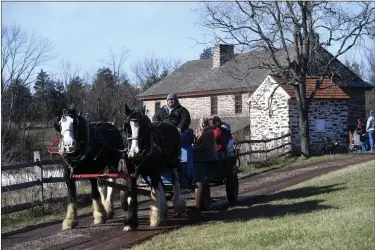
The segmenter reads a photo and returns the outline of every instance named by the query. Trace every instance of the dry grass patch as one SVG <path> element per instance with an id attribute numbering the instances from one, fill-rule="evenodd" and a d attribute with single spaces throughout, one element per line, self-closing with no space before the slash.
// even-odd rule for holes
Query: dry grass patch
<path id="1" fill-rule="evenodd" d="M 317 156 L 313 156 L 309 158 L 299 157 L 285 157 L 277 159 L 266 161 L 262 163 L 255 164 L 245 167 L 240 168 L 240 176 L 254 175 L 275 170 L 294 166 L 298 164 L 302 164 L 306 163 L 317 162 L 317 163 L 322 161 L 331 160 L 339 158 L 343 160 L 352 156 L 353 155 L 347 154 L 338 154 L 336 155 L 329 155 Z"/>

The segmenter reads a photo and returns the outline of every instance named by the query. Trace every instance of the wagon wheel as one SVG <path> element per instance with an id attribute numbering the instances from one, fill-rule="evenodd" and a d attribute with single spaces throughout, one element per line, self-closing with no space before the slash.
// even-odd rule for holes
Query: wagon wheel
<path id="1" fill-rule="evenodd" d="M 238 197 L 239 189 L 239 184 L 237 172 L 234 168 L 228 175 L 225 182 L 227 198 L 229 202 L 236 202 Z"/>
<path id="2" fill-rule="evenodd" d="M 202 182 L 198 182 L 196 183 L 195 194 L 195 199 L 196 207 L 197 209 L 202 211 L 206 210 L 210 210 L 211 206 L 211 202 L 210 191 L 209 183 L 206 177 Z"/>

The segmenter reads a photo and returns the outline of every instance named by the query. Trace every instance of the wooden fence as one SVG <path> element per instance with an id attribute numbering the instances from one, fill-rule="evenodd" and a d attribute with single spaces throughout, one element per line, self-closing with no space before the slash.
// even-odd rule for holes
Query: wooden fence
<path id="1" fill-rule="evenodd" d="M 39 194 L 36 200 L 33 201 L 15 205 L 5 206 L 1 208 L 1 214 L 7 214 L 12 213 L 39 206 L 49 203 L 66 201 L 66 197 L 51 198 L 47 198 L 44 193 L 44 189 L 43 184 L 52 183 L 59 183 L 64 182 L 64 177 L 55 177 L 43 178 L 43 172 L 48 166 L 55 165 L 59 165 L 62 167 L 59 160 L 41 160 L 41 155 L 39 151 L 35 151 L 34 154 L 34 162 L 23 163 L 5 166 L 1 166 L 2 174 L 4 171 L 19 170 L 28 168 L 33 170 L 33 174 L 37 176 L 36 180 L 22 183 L 4 186 L 1 187 L 1 193 L 8 192 L 17 191 L 29 188 L 36 187 L 40 187 L 41 192 Z M 86 198 L 90 195 L 81 194 L 77 197 L 82 198 Z M 81 182 L 81 179 L 76 180 Z"/>
<path id="2" fill-rule="evenodd" d="M 1 187 L 1 193 L 8 192 L 17 191 L 33 187 L 40 187 L 41 192 L 36 200 L 20 204 L 2 207 L 1 210 L 2 214 L 8 214 L 39 206 L 48 203 L 65 201 L 67 197 L 51 198 L 48 199 L 44 193 L 44 189 L 43 184 L 52 183 L 59 183 L 64 182 L 64 177 L 53 177 L 43 178 L 43 171 L 47 170 L 48 166 L 61 164 L 59 160 L 41 160 L 41 152 L 34 152 L 34 161 L 32 162 L 16 164 L 14 165 L 2 166 L 1 171 L 19 170 L 27 168 L 33 169 L 33 173 L 37 176 L 36 180 L 22 183 L 4 186 Z M 244 148 L 240 148 L 240 154 L 242 162 L 246 164 L 255 163 L 255 161 L 248 160 L 244 161 L 245 158 L 255 154 L 265 154 L 267 160 L 267 155 L 273 151 L 283 149 L 290 144 L 290 142 L 267 149 L 267 143 L 289 137 L 289 133 L 280 137 L 258 140 L 248 140 L 238 141 L 234 144 L 237 146 L 245 146 Z M 248 146 L 256 143 L 264 144 L 264 148 L 257 150 L 251 150 Z M 283 153 L 277 156 L 281 156 L 289 153 L 289 151 L 282 150 Z M 79 195 L 80 198 L 85 198 L 89 195 Z M 77 181 L 81 181 L 84 179 L 77 179 Z"/>
<path id="3" fill-rule="evenodd" d="M 264 162 L 284 156 L 291 154 L 291 143 L 290 134 L 289 133 L 285 134 L 282 134 L 279 136 L 274 135 L 273 139 L 264 137 L 258 140 L 245 140 L 238 141 L 234 144 L 240 148 L 240 155 L 241 161 L 245 165 L 249 165 Z"/>

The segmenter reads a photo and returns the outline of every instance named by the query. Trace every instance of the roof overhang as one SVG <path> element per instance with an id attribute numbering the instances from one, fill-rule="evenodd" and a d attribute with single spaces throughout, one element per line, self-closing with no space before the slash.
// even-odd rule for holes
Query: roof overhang
<path id="1" fill-rule="evenodd" d="M 203 97 L 212 95 L 233 94 L 245 93 L 249 91 L 249 88 L 245 87 L 242 87 L 238 88 L 226 89 L 212 90 L 198 91 L 190 92 L 176 93 L 179 99 L 180 98 L 199 97 Z M 166 99 L 166 98 L 169 93 L 164 93 L 166 94 L 148 95 L 142 96 L 142 94 L 138 95 L 137 96 L 138 99 L 142 101 L 158 100 L 162 99 Z"/>
<path id="2" fill-rule="evenodd" d="M 231 132 L 233 133 L 238 131 L 250 125 L 250 117 L 248 116 L 242 116 L 226 117 L 220 116 L 221 121 L 226 123 L 230 125 L 231 127 Z M 195 129 L 199 126 L 198 125 L 200 119 L 192 119 L 191 121 L 190 128 Z"/>

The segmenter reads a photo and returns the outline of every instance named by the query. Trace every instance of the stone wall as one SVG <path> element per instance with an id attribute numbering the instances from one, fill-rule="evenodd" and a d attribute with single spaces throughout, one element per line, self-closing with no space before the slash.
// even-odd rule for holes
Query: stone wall
<path id="1" fill-rule="evenodd" d="M 329 138 L 334 141 L 340 141 L 343 145 L 347 145 L 348 141 L 347 134 L 348 100 L 321 100 L 313 100 L 309 108 L 309 127 L 311 151 L 313 153 L 320 153 L 320 148 L 323 142 L 321 136 Z M 300 152 L 300 146 L 299 115 L 295 99 L 289 101 L 290 111 L 289 116 L 291 133 L 292 135 L 292 148 L 294 152 Z M 324 128 L 320 131 L 317 126 L 317 120 L 322 120 L 324 124 Z"/>
<path id="2" fill-rule="evenodd" d="M 248 116 L 249 108 L 247 101 L 249 98 L 249 93 L 242 93 L 242 113 L 235 114 L 235 94 L 225 95 L 217 95 L 218 105 L 218 116 L 227 117 L 244 116 Z M 211 99 L 209 95 L 204 97 L 200 97 L 180 98 L 179 100 L 182 105 L 187 108 L 190 113 L 192 119 L 198 119 L 204 116 L 209 117 L 211 116 Z M 148 112 L 148 116 L 151 118 L 155 113 L 155 102 L 161 102 L 161 107 L 167 104 L 165 99 L 163 100 L 143 101 L 143 105 L 145 105 Z"/>
<path id="3" fill-rule="evenodd" d="M 288 96 L 282 88 L 278 87 L 270 99 L 273 90 L 277 85 L 267 82 L 265 82 L 257 89 L 251 97 L 250 106 L 250 140 L 266 140 L 281 137 L 289 133 L 289 115 Z M 266 150 L 277 148 L 283 145 L 286 147 L 263 154 L 258 154 L 254 155 L 254 158 L 260 158 L 256 160 L 275 158 L 291 150 L 290 142 L 291 138 L 289 137 L 277 140 L 273 140 L 269 142 L 251 143 L 251 151 Z"/>

